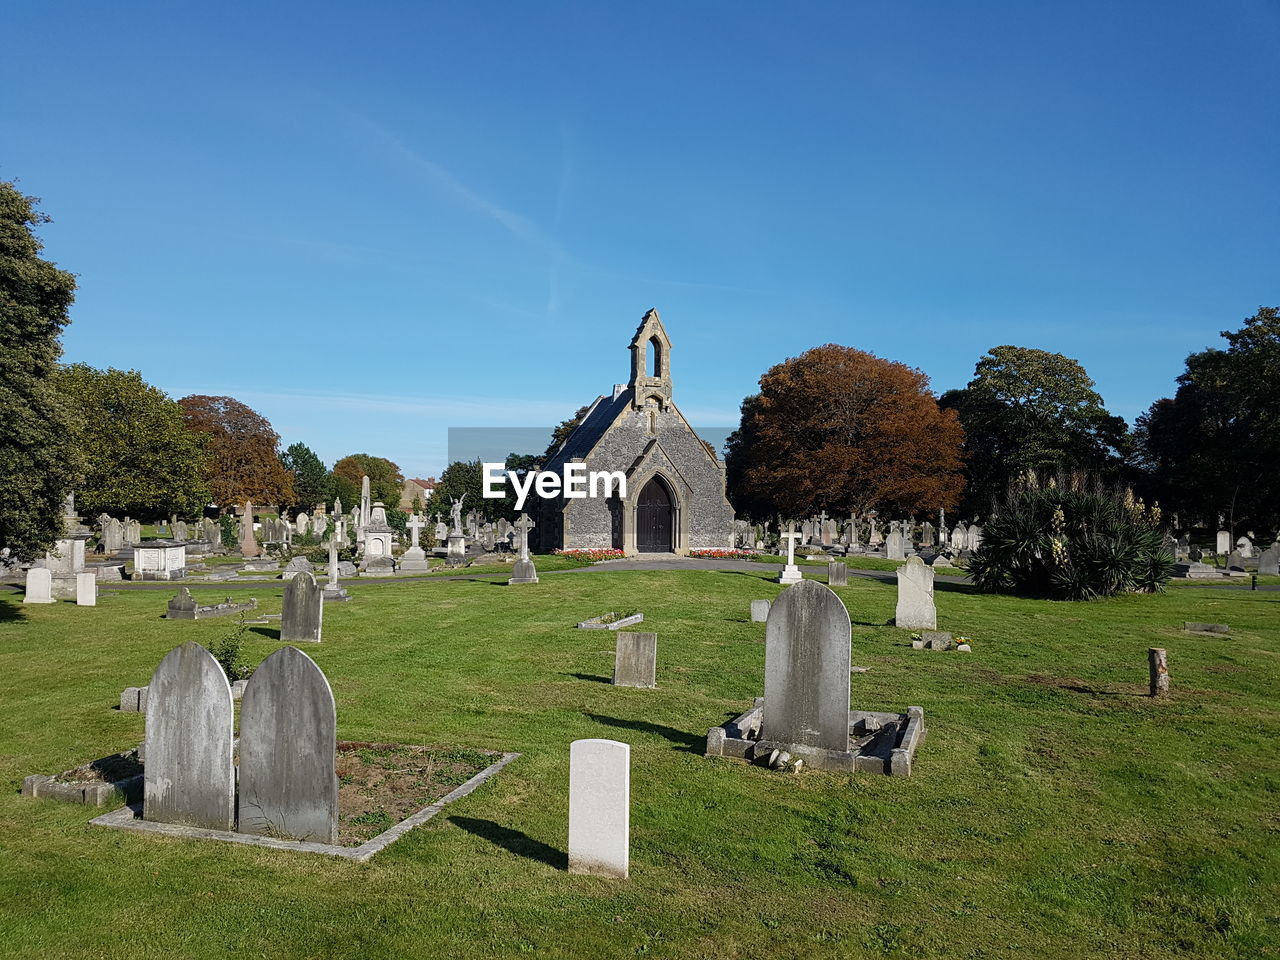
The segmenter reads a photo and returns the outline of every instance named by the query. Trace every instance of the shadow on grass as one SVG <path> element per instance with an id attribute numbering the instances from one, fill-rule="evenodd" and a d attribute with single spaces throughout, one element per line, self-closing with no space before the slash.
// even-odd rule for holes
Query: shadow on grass
<path id="1" fill-rule="evenodd" d="M 612 679 L 604 676 L 581 673 L 569 673 L 564 675 L 570 676 L 581 680 L 608 684 L 612 684 Z"/>
<path id="2" fill-rule="evenodd" d="M 705 735 L 692 734 L 676 728 L 646 721 L 621 719 L 592 713 L 584 713 L 588 718 L 604 725 L 658 735 L 677 745 L 675 749 L 685 752 L 704 753 L 706 740 Z"/>
<path id="3" fill-rule="evenodd" d="M 18 594 L 6 592 L 0 595 L 0 623 L 25 621 L 27 618 L 21 607 Z"/>
<path id="4" fill-rule="evenodd" d="M 560 870 L 567 870 L 568 862 L 567 853 L 535 839 L 520 831 L 505 827 L 491 820 L 455 816 L 448 818 L 451 823 L 472 834 L 488 841 L 517 855 L 543 863 Z"/>
<path id="5" fill-rule="evenodd" d="M 273 641 L 279 641 L 281 636 L 281 630 L 277 628 L 273 628 L 261 626 L 255 626 L 251 628 L 250 632 L 255 633 Z"/>

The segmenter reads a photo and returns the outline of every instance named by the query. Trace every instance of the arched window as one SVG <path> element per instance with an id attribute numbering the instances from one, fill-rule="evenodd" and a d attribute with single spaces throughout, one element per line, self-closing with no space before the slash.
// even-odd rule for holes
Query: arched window
<path id="1" fill-rule="evenodd" d="M 656 336 L 650 338 L 646 346 L 646 375 L 650 377 L 659 377 L 662 366 L 661 355 L 662 345 Z"/>

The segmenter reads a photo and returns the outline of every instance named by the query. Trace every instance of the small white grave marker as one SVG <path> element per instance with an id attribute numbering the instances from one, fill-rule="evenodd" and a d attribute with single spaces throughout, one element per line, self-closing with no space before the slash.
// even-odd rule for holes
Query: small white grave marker
<path id="1" fill-rule="evenodd" d="M 569 843 L 569 872 L 627 879 L 629 873 L 629 831 L 630 745 L 605 739 L 586 739 L 572 742 L 570 754 Z"/>

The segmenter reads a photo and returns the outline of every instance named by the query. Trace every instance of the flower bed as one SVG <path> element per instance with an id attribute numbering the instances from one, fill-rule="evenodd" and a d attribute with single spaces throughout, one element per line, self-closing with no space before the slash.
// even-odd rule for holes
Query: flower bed
<path id="1" fill-rule="evenodd" d="M 554 555 L 564 556 L 569 558 L 586 562 L 595 562 L 603 560 L 624 558 L 625 554 L 621 549 L 611 548 L 585 549 L 576 548 L 572 549 L 557 549 L 553 551 Z"/>
<path id="2" fill-rule="evenodd" d="M 755 552 L 741 549 L 697 549 L 689 551 L 689 557 L 694 558 L 725 559 L 751 559 L 755 557 Z"/>

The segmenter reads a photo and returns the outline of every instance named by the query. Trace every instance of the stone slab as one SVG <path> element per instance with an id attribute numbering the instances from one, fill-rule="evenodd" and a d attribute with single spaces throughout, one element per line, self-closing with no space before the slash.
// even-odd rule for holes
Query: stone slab
<path id="1" fill-rule="evenodd" d="M 630 748 L 627 744 L 606 739 L 586 739 L 572 742 L 570 750 L 570 786 L 569 790 L 568 869 L 571 874 L 586 874 L 626 879 L 629 871 Z"/>
<path id="2" fill-rule="evenodd" d="M 788 745 L 804 745 L 837 751 L 847 751 L 850 692 L 850 653 L 851 625 L 847 610 L 833 590 L 818 581 L 806 580 L 785 589 L 771 607 L 766 627 L 764 736 Z"/>
<path id="3" fill-rule="evenodd" d="M 656 668 L 657 634 L 653 632 L 638 632 L 618 631 L 617 636 L 613 681 L 614 685 L 640 688 L 656 688 Z"/>
<path id="4" fill-rule="evenodd" d="M 767 622 L 768 617 L 771 606 L 771 601 L 765 599 L 761 600 L 752 600 L 750 609 L 751 613 L 750 616 L 751 622 L 759 623 L 763 623 Z"/>
<path id="5" fill-rule="evenodd" d="M 282 607 L 280 640 L 285 643 L 306 642 L 320 642 L 322 638 L 323 608 L 323 588 L 316 580 L 312 572 L 308 570 L 296 571 L 285 587 Z"/>

